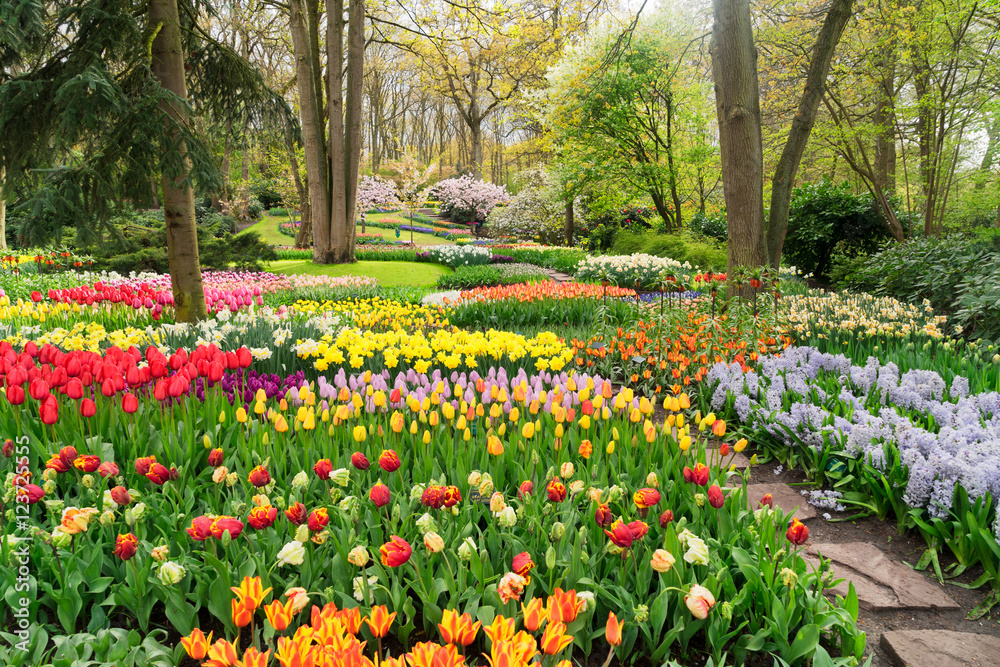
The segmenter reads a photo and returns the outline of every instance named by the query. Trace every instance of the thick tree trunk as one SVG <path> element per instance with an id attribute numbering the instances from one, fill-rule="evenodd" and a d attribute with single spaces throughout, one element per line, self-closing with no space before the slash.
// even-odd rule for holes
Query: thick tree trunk
<path id="1" fill-rule="evenodd" d="M 876 107 L 874 120 L 878 129 L 875 141 L 875 163 L 876 187 L 893 196 L 896 192 L 895 168 L 896 164 L 895 120 L 893 112 L 893 100 L 895 93 L 896 48 L 894 42 L 883 49 L 879 65 L 882 75 L 879 85 L 879 99 Z"/>
<path id="2" fill-rule="evenodd" d="M 330 179 L 331 191 L 330 224 L 329 243 L 323 254 L 322 263 L 338 262 L 343 249 L 348 245 L 346 222 L 347 175 L 345 171 L 344 98 L 343 54 L 344 26 L 343 16 L 344 10 L 343 0 L 328 0 L 327 39 L 327 70 L 328 74 L 327 93 L 329 118 L 328 123 Z"/>
<path id="3" fill-rule="evenodd" d="M 787 230 L 791 196 L 796 174 L 809 138 L 823 94 L 827 76 L 836 47 L 851 16 L 853 0 L 833 0 L 814 47 L 803 93 L 773 176 L 767 233 L 768 262 L 775 268 L 779 266 L 784 241 Z"/>
<path id="4" fill-rule="evenodd" d="M 321 116 L 321 89 L 314 88 L 315 80 L 313 69 L 319 65 L 309 47 L 310 41 L 302 0 L 290 0 L 290 27 L 296 63 L 296 80 L 299 94 L 304 153 L 305 157 L 313 244 L 314 262 L 325 263 L 330 241 L 330 226 L 327 152 L 323 134 L 324 127 Z M 316 20 L 318 16 L 312 15 L 311 19 Z"/>
<path id="5" fill-rule="evenodd" d="M 663 221 L 668 232 L 674 231 L 673 217 L 666 204 L 666 200 L 663 192 L 652 188 L 648 192 L 655 208 Z"/>
<path id="6" fill-rule="evenodd" d="M 6 241 L 6 202 L 4 193 L 5 177 L 5 169 L 0 167 L 0 250 L 7 250 L 8 248 Z"/>
<path id="7" fill-rule="evenodd" d="M 364 0 L 349 0 L 346 95 L 344 83 L 344 42 L 343 0 L 331 0 L 328 21 L 328 84 L 331 185 L 331 239 L 328 262 L 345 263 L 354 262 L 356 200 L 361 148 L 361 109 L 363 90 L 364 18 Z"/>
<path id="8" fill-rule="evenodd" d="M 207 316 L 199 258 L 193 191 L 185 182 L 190 172 L 191 164 L 185 143 L 179 139 L 173 125 L 187 122 L 186 109 L 182 104 L 163 101 L 160 107 L 164 115 L 165 133 L 161 140 L 164 153 L 171 151 L 179 152 L 179 160 L 173 161 L 180 166 L 172 175 L 162 174 L 163 206 L 166 227 L 168 258 L 176 320 L 192 323 Z M 153 75 L 162 86 L 184 100 L 186 96 L 185 72 L 178 12 L 177 0 L 149 0 L 149 23 L 158 28 L 151 47 Z"/>
<path id="9" fill-rule="evenodd" d="M 483 152 L 483 136 L 481 122 L 470 125 L 470 140 L 471 146 L 470 165 L 472 176 L 477 179 L 481 179 L 482 174 Z"/>
<path id="10" fill-rule="evenodd" d="M 741 266 L 761 267 L 767 259 L 763 214 L 763 163 L 758 75 L 749 0 L 714 0 L 714 26 L 711 46 L 713 75 L 716 95 L 724 195 L 727 208 L 728 246 L 728 267 L 730 271 Z"/>
<path id="11" fill-rule="evenodd" d="M 564 229 L 564 238 L 567 246 L 572 246 L 573 242 L 575 229 L 574 208 L 574 203 L 571 197 L 565 204 Z"/>

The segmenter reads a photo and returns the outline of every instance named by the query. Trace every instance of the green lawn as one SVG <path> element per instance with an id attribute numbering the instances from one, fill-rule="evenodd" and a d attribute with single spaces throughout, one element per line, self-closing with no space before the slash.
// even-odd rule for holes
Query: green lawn
<path id="1" fill-rule="evenodd" d="M 408 286 L 433 287 L 439 276 L 452 273 L 451 269 L 443 266 L 429 263 L 361 261 L 353 264 L 317 265 L 309 261 L 295 260 L 280 260 L 267 264 L 267 270 L 282 274 L 299 274 L 340 276 L 347 275 L 376 277 L 382 287 Z"/>
<path id="2" fill-rule="evenodd" d="M 266 242 L 272 245 L 287 246 L 294 245 L 294 238 L 281 234 L 278 230 L 279 223 L 288 220 L 287 216 L 273 217 L 265 214 L 261 221 L 250 227 L 246 231 L 254 231 Z M 413 242 L 419 246 L 440 245 L 449 243 L 448 240 L 428 234 L 413 232 Z M 395 230 L 375 227 L 367 227 L 366 233 L 379 233 L 387 240 L 395 240 Z M 369 216 L 369 220 L 380 220 L 387 217 L 404 220 L 405 216 L 397 212 Z M 411 236 L 409 231 L 401 231 L 400 240 L 409 241 Z M 357 225 L 356 230 L 359 235 L 361 232 L 361 227 Z"/>

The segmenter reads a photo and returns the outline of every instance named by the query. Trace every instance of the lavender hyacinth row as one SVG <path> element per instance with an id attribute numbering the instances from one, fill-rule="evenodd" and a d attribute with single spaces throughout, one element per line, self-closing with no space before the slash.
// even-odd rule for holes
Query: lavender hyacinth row
<path id="1" fill-rule="evenodd" d="M 994 499 L 1000 497 L 1000 394 L 991 391 L 970 396 L 968 379 L 958 376 L 949 387 L 939 373 L 917 369 L 900 374 L 897 365 L 869 358 L 864 366 L 853 365 L 846 356 L 821 353 L 813 347 L 788 348 L 780 357 L 763 357 L 757 370 L 744 374 L 738 365 L 716 364 L 707 375 L 708 386 L 713 387 L 712 406 L 718 410 L 731 400 L 740 421 L 790 446 L 799 441 L 817 449 L 832 445 L 843 455 L 861 459 L 884 472 L 886 465 L 884 444 L 899 450 L 901 463 L 909 469 L 905 499 L 911 507 L 925 508 L 932 517 L 946 517 L 951 507 L 956 484 L 962 485 L 972 500 L 990 494 Z M 1000 519 L 994 525 L 994 534 L 1000 537 Z"/>

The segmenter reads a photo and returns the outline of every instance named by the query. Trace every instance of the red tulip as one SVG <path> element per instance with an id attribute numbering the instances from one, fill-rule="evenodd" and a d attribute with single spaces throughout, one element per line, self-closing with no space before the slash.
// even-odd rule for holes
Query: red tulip
<path id="1" fill-rule="evenodd" d="M 314 472 L 320 480 L 328 480 L 332 472 L 333 468 L 331 461 L 328 459 L 320 459 L 313 467 Z"/>
<path id="2" fill-rule="evenodd" d="M 74 463 L 74 467 L 83 472 L 87 473 L 91 473 L 97 470 L 101 462 L 99 456 L 93 455 L 83 455 L 75 458 Z"/>
<path id="3" fill-rule="evenodd" d="M 277 515 L 277 509 L 272 506 L 264 506 L 262 507 L 255 507 L 250 511 L 247 522 L 256 530 L 260 530 L 268 528 L 275 522 Z"/>
<path id="4" fill-rule="evenodd" d="M 809 536 L 809 529 L 797 518 L 793 520 L 786 533 L 786 538 L 793 544 L 798 546 L 807 541 Z"/>
<path id="5" fill-rule="evenodd" d="M 567 495 L 567 490 L 564 484 L 559 480 L 554 478 L 547 486 L 547 493 L 549 501 L 558 503 L 564 501 Z"/>
<path id="6" fill-rule="evenodd" d="M 153 463 L 145 475 L 150 481 L 157 485 L 162 485 L 171 479 L 171 471 L 163 465 L 159 463 Z"/>
<path id="7" fill-rule="evenodd" d="M 355 452 L 351 458 L 351 462 L 354 467 L 359 470 L 367 470 L 370 466 L 370 462 L 364 454 L 360 452 Z M 381 464 L 381 457 L 380 459 L 380 466 Z"/>
<path id="8" fill-rule="evenodd" d="M 42 403 L 39 410 L 41 421 L 47 425 L 53 425 L 58 419 L 58 403 L 54 395 L 48 394 Z"/>
<path id="9" fill-rule="evenodd" d="M 136 554 L 138 545 L 138 539 L 131 533 L 117 536 L 114 554 L 123 561 L 128 561 Z"/>
<path id="10" fill-rule="evenodd" d="M 445 488 L 444 501 L 444 507 L 449 508 L 449 509 L 461 501 L 461 494 L 459 488 L 456 486 L 452 485 Z"/>
<path id="11" fill-rule="evenodd" d="M 515 555 L 512 561 L 512 571 L 525 579 L 527 584 L 530 580 L 530 571 L 536 566 L 528 552 L 522 552 L 516 555 Z"/>
<path id="12" fill-rule="evenodd" d="M 309 513 L 307 524 L 311 531 L 321 531 L 329 522 L 328 510 L 325 508 L 318 508 Z"/>
<path id="13" fill-rule="evenodd" d="M 401 400 L 401 390 L 397 387 L 391 392 L 389 397 L 390 403 L 399 403 Z"/>
<path id="14" fill-rule="evenodd" d="M 296 503 L 287 508 L 284 512 L 287 518 L 295 525 L 300 525 L 306 521 L 306 507 L 300 502 L 296 502 Z"/>
<path id="15" fill-rule="evenodd" d="M 124 506 L 131 504 L 131 497 L 127 489 L 123 486 L 117 486 L 110 490 L 112 499 L 116 504 Z"/>
<path id="16" fill-rule="evenodd" d="M 103 478 L 115 476 L 119 475 L 119 468 L 114 462 L 106 461 L 101 463 L 97 470 L 98 474 Z"/>
<path id="17" fill-rule="evenodd" d="M 716 484 L 712 484 L 708 491 L 708 499 L 711 506 L 717 509 L 721 508 L 724 504 L 725 500 L 721 488 Z"/>
<path id="18" fill-rule="evenodd" d="M 217 467 L 221 465 L 223 461 L 223 450 L 220 448 L 215 448 L 209 453 L 207 461 L 208 465 L 213 467 Z"/>
<path id="19" fill-rule="evenodd" d="M 394 472 L 402 465 L 399 457 L 395 451 L 390 449 L 391 450 L 383 450 L 379 458 L 379 464 L 381 468 L 387 472 Z"/>
<path id="20" fill-rule="evenodd" d="M 638 520 L 629 523 L 628 527 L 632 534 L 634 541 L 643 538 L 648 532 L 648 526 L 645 522 Z"/>
<path id="21" fill-rule="evenodd" d="M 674 517 L 673 510 L 667 509 L 660 515 L 659 519 L 659 523 L 660 527 L 664 529 L 673 521 Z"/>
<path id="22" fill-rule="evenodd" d="M 122 396 L 122 410 L 128 414 L 134 414 L 138 409 L 138 400 L 134 394 L 127 393 Z"/>
<path id="23" fill-rule="evenodd" d="M 140 475 L 145 475 L 149 471 L 152 464 L 156 462 L 155 456 L 150 456 L 146 457 L 140 457 L 135 460 L 135 470 Z"/>
<path id="24" fill-rule="evenodd" d="M 94 401 L 88 398 L 81 400 L 80 407 L 80 412 L 81 416 L 88 418 L 93 417 L 96 413 L 96 405 Z"/>
<path id="25" fill-rule="evenodd" d="M 369 494 L 370 499 L 379 509 L 390 502 L 391 496 L 389 488 L 380 482 L 372 487 Z"/>
<path id="26" fill-rule="evenodd" d="M 683 470 L 683 475 L 686 482 L 690 483 L 694 483 L 700 486 L 705 486 L 708 484 L 710 471 L 708 467 L 699 462 L 695 466 L 693 470 L 687 466 Z"/>
<path id="27" fill-rule="evenodd" d="M 520 484 L 518 494 L 519 499 L 522 500 L 527 496 L 531 495 L 533 491 L 533 482 L 530 480 L 526 480 Z"/>
<path id="28" fill-rule="evenodd" d="M 613 515 L 608 505 L 601 503 L 595 512 L 594 518 L 597 524 L 602 527 L 609 527 L 614 521 Z"/>
<path id="29" fill-rule="evenodd" d="M 380 548 L 381 559 L 383 564 L 388 567 L 398 567 L 404 564 L 409 560 L 412 553 L 412 548 L 406 540 L 394 534 L 387 543 L 383 544 Z"/>
<path id="30" fill-rule="evenodd" d="M 40 401 L 44 400 L 49 395 L 50 391 L 48 383 L 42 379 L 37 377 L 29 382 L 29 395 L 34 399 Z"/>
<path id="31" fill-rule="evenodd" d="M 9 438 L 4 441 L 2 452 L 3 456 L 7 458 L 12 458 L 15 452 L 15 448 L 14 441 Z"/>
<path id="32" fill-rule="evenodd" d="M 220 516 L 213 519 L 210 527 L 211 535 L 217 539 L 222 539 L 224 533 L 228 530 L 231 538 L 235 538 L 240 535 L 244 527 L 241 521 L 232 517 L 226 516 Z"/>
<path id="33" fill-rule="evenodd" d="M 7 401 L 13 405 L 20 405 L 24 403 L 25 397 L 25 390 L 19 385 L 13 384 L 15 385 L 8 385 L 6 392 Z"/>
<path id="34" fill-rule="evenodd" d="M 760 499 L 758 507 L 762 509 L 765 505 L 770 508 L 773 508 L 773 499 L 771 494 L 766 494 Z"/>
<path id="35" fill-rule="evenodd" d="M 68 397 L 75 400 L 83 397 L 84 391 L 82 382 L 79 378 L 73 377 L 66 383 L 66 393 Z"/>
<path id="36" fill-rule="evenodd" d="M 23 487 L 24 491 L 21 497 L 25 497 L 27 505 L 34 504 L 40 501 L 45 495 L 44 490 L 40 486 L 32 484 L 28 484 Z"/>
<path id="37" fill-rule="evenodd" d="M 425 489 L 421 497 L 421 505 L 435 509 L 440 509 L 444 506 L 445 494 L 445 487 L 433 485 Z"/>
<path id="38" fill-rule="evenodd" d="M 239 364 L 241 368 L 246 368 L 250 366 L 252 362 L 252 355 L 249 350 L 249 349 L 245 347 L 240 347 L 236 352 L 237 359 Z"/>
<path id="39" fill-rule="evenodd" d="M 619 520 L 614 522 L 611 530 L 604 530 L 605 533 L 614 544 L 624 549 L 630 548 L 634 540 L 633 534 L 628 525 Z"/>
<path id="40" fill-rule="evenodd" d="M 258 488 L 262 487 L 270 483 L 271 479 L 270 475 L 264 466 L 258 465 L 250 471 L 248 478 L 252 485 Z"/>

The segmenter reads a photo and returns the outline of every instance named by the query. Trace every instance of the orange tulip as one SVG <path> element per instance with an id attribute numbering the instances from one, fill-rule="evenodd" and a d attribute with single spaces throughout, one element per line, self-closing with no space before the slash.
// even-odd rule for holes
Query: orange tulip
<path id="1" fill-rule="evenodd" d="M 460 667 L 464 665 L 464 659 L 458 652 L 457 648 L 453 645 L 441 646 L 431 642 L 417 643 L 411 652 L 405 655 L 411 667 Z"/>
<path id="2" fill-rule="evenodd" d="M 464 647 L 469 645 L 474 641 L 482 622 L 472 623 L 471 615 L 467 613 L 460 615 L 450 608 L 443 611 L 443 620 L 438 626 L 445 644 L 459 644 Z"/>
<path id="3" fill-rule="evenodd" d="M 532 598 L 526 605 L 522 603 L 522 609 L 524 617 L 523 622 L 525 629 L 531 632 L 535 632 L 545 621 L 548 615 L 544 604 L 541 598 Z"/>
<path id="4" fill-rule="evenodd" d="M 257 648 L 250 646 L 245 652 L 242 661 L 237 663 L 238 667 L 266 667 L 269 657 L 270 651 L 266 651 L 262 653 Z"/>
<path id="5" fill-rule="evenodd" d="M 252 577 L 246 576 L 239 587 L 231 587 L 231 589 L 242 603 L 244 603 L 251 613 L 256 610 L 260 606 L 267 594 L 271 592 L 272 588 L 263 589 L 262 582 L 260 577 Z"/>
<path id="6" fill-rule="evenodd" d="M 385 605 L 373 606 L 369 617 L 365 620 L 375 638 L 380 638 L 385 637 L 389 630 L 398 612 L 389 613 Z"/>
<path id="7" fill-rule="evenodd" d="M 573 622 L 584 605 L 584 601 L 577 599 L 576 590 L 564 591 L 557 586 L 548 600 L 548 610 L 547 615 L 550 623 L 561 623 L 568 624 Z"/>
<path id="8" fill-rule="evenodd" d="M 565 624 L 558 622 L 550 622 L 547 626 L 544 632 L 540 643 L 541 649 L 547 655 L 555 655 L 567 647 L 573 640 L 573 636 L 565 634 L 566 628 Z"/>
<path id="9" fill-rule="evenodd" d="M 209 649 L 207 655 L 207 661 L 203 663 L 205 667 L 225 667 L 238 665 L 239 661 L 235 647 L 225 639 L 218 639 Z"/>
<path id="10" fill-rule="evenodd" d="M 285 630 L 289 625 L 294 615 L 294 600 L 289 600 L 284 604 L 276 600 L 263 607 L 268 621 L 276 631 L 280 632 Z"/>
<path id="11" fill-rule="evenodd" d="M 231 600 L 231 610 L 233 623 L 238 627 L 244 627 L 250 623 L 253 617 L 254 609 L 246 604 L 250 600 L 239 600 L 235 598 Z"/>
<path id="12" fill-rule="evenodd" d="M 492 625 L 482 627 L 484 632 L 494 644 L 503 641 L 510 641 L 515 636 L 515 621 L 499 615 L 494 618 Z"/>
<path id="13" fill-rule="evenodd" d="M 212 632 L 206 637 L 199 628 L 194 628 L 189 636 L 180 638 L 180 643 L 190 657 L 195 660 L 203 660 L 207 654 L 211 644 Z"/>
<path id="14" fill-rule="evenodd" d="M 275 654 L 281 667 L 311 667 L 315 664 L 313 646 L 311 637 L 305 633 L 300 637 L 293 639 L 281 636 L 278 640 L 278 647 Z"/>
<path id="15" fill-rule="evenodd" d="M 619 622 L 616 616 L 613 612 L 609 612 L 605 633 L 606 641 L 612 646 L 619 646 L 622 642 L 622 634 L 624 625 L 624 621 Z"/>

